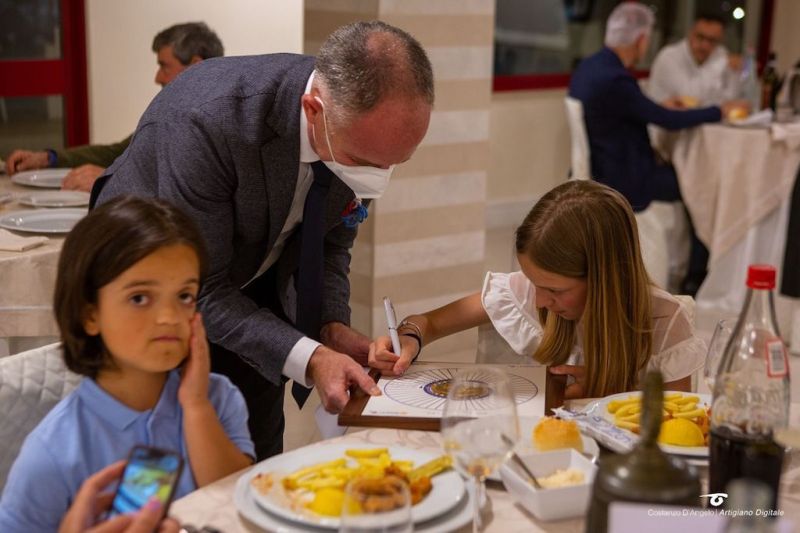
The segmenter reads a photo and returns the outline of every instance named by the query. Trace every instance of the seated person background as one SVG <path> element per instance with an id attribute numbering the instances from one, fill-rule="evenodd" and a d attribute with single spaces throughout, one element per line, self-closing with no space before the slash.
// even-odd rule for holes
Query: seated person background
<path id="1" fill-rule="evenodd" d="M 741 56 L 729 54 L 721 43 L 724 36 L 724 19 L 715 15 L 701 14 L 697 17 L 686 38 L 660 49 L 651 67 L 647 88 L 648 95 L 655 101 L 662 101 L 679 98 L 685 107 L 705 106 L 716 104 L 739 97 L 740 83 Z"/>
<path id="2" fill-rule="evenodd" d="M 130 142 L 131 135 L 117 143 L 86 145 L 60 150 L 52 150 L 32 151 L 20 149 L 15 150 L 6 158 L 6 171 L 10 175 L 20 171 L 51 167 L 75 167 L 65 178 L 62 188 L 89 192 L 102 171 L 124 152 Z M 175 24 L 158 33 L 153 40 L 152 49 L 156 54 L 159 67 L 155 77 L 155 82 L 164 87 L 188 67 L 205 59 L 222 56 L 224 52 L 223 45 L 215 32 L 202 22 Z"/>
<path id="3" fill-rule="evenodd" d="M 581 61 L 572 75 L 569 87 L 569 95 L 581 101 L 591 154 L 591 174 L 594 179 L 619 191 L 627 198 L 635 212 L 644 211 L 653 200 L 670 202 L 680 200 L 681 196 L 674 167 L 657 162 L 648 134 L 647 125 L 651 123 L 670 130 L 693 127 L 706 122 L 717 122 L 732 109 L 744 105 L 737 101 L 726 102 L 722 107 L 714 106 L 691 110 L 673 110 L 658 104 L 644 95 L 637 81 L 628 69 L 637 64 L 646 54 L 654 21 L 654 15 L 648 7 L 634 2 L 624 2 L 613 10 L 607 22 L 604 49 Z M 689 294 L 694 294 L 705 276 L 708 251 L 696 237 L 692 229 L 692 243 L 689 262 L 689 271 L 682 290 Z"/>
<path id="4" fill-rule="evenodd" d="M 707 344 L 695 334 L 688 312 L 676 298 L 651 283 L 641 258 L 634 215 L 627 200 L 615 190 L 594 181 L 576 180 L 559 185 L 540 199 L 516 231 L 516 253 L 522 270 L 511 274 L 487 272 L 482 291 L 431 311 L 405 318 L 398 327 L 402 354 L 393 354 L 389 337 L 380 337 L 370 346 L 369 365 L 389 375 L 403 374 L 423 346 L 437 339 L 489 322 L 517 354 L 551 366 L 550 373 L 569 375 L 565 398 L 598 397 L 637 389 L 647 370 L 661 370 L 667 390 L 690 391 L 692 374 L 704 365 Z"/>
<path id="5" fill-rule="evenodd" d="M 0 502 L 0 532 L 19 533 L 55 531 L 85 480 L 102 468 L 127 457 L 132 447 L 138 444 L 179 452 L 186 461 L 174 493 L 176 499 L 251 464 L 255 452 L 247 427 L 247 408 L 241 393 L 225 376 L 210 373 L 209 347 L 200 315 L 196 311 L 196 300 L 208 260 L 203 239 L 192 220 L 167 202 L 123 197 L 94 209 L 74 227 L 65 240 L 59 261 L 54 300 L 54 310 L 62 341 L 65 364 L 71 371 L 85 376 L 76 389 L 55 406 L 27 437 L 11 469 Z"/>

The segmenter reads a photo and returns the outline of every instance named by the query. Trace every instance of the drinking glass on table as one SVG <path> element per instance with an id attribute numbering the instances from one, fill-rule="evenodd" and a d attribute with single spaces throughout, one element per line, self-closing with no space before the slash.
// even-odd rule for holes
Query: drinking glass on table
<path id="1" fill-rule="evenodd" d="M 736 323 L 737 318 L 729 318 L 718 321 L 709 344 L 703 373 L 704 379 L 711 393 L 713 394 L 715 380 L 721 360 Z"/>
<path id="2" fill-rule="evenodd" d="M 353 479 L 346 485 L 340 522 L 340 533 L 409 533 L 413 531 L 413 523 L 411 513 L 411 498 L 407 481 L 401 478 L 390 474 L 379 478 L 359 477 Z"/>
<path id="3" fill-rule="evenodd" d="M 450 383 L 441 423 L 441 429 L 444 451 L 450 455 L 456 468 L 474 481 L 473 532 L 482 531 L 481 506 L 484 500 L 485 478 L 509 457 L 519 438 L 519 428 L 514 395 L 507 373 L 495 367 L 477 366 L 462 369 L 455 375 Z"/>

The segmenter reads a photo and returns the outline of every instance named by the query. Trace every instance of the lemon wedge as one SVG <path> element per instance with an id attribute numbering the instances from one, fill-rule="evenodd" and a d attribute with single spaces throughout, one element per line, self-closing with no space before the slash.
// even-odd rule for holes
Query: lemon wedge
<path id="1" fill-rule="evenodd" d="M 690 420 L 682 418 L 675 418 L 663 422 L 660 429 L 660 433 L 658 439 L 659 443 L 681 446 L 705 446 L 703 433 L 699 426 Z"/>
<path id="2" fill-rule="evenodd" d="M 327 516 L 340 516 L 342 510 L 344 498 L 344 493 L 341 489 L 331 488 L 324 488 L 317 491 L 313 500 L 308 506 L 309 509 L 319 514 Z"/>

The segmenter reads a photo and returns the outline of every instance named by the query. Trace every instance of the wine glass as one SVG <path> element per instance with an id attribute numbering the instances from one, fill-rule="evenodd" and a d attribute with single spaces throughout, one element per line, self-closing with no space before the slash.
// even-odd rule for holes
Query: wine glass
<path id="1" fill-rule="evenodd" d="M 713 394 L 715 380 L 721 360 L 736 323 L 736 319 L 732 318 L 720 320 L 717 324 L 709 344 L 703 373 L 704 379 L 711 393 Z"/>
<path id="2" fill-rule="evenodd" d="M 477 366 L 462 369 L 455 375 L 450 383 L 441 423 L 441 429 L 444 451 L 450 455 L 456 468 L 464 475 L 473 479 L 475 488 L 473 511 L 473 532 L 482 531 L 481 504 L 484 500 L 485 478 L 510 455 L 519 438 L 519 428 L 514 395 L 508 376 L 501 370 L 495 367 Z"/>
<path id="3" fill-rule="evenodd" d="M 352 479 L 345 488 L 339 531 L 343 533 L 410 533 L 414 530 L 411 512 L 411 498 L 407 481 L 392 474 L 379 478 L 359 477 Z"/>

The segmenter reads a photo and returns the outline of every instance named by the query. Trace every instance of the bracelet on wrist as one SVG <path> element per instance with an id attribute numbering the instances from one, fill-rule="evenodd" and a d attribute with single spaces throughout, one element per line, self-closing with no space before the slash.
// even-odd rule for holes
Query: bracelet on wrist
<path id="1" fill-rule="evenodd" d="M 409 336 L 416 339 L 418 343 L 418 349 L 413 359 L 416 360 L 420 353 L 423 346 L 421 327 L 415 323 L 404 319 L 397 328 L 398 333 L 401 335 Z"/>
<path id="2" fill-rule="evenodd" d="M 58 160 L 57 153 L 52 149 L 47 149 L 46 152 L 47 152 L 48 162 L 48 167 L 52 168 L 57 166 L 58 162 Z"/>

